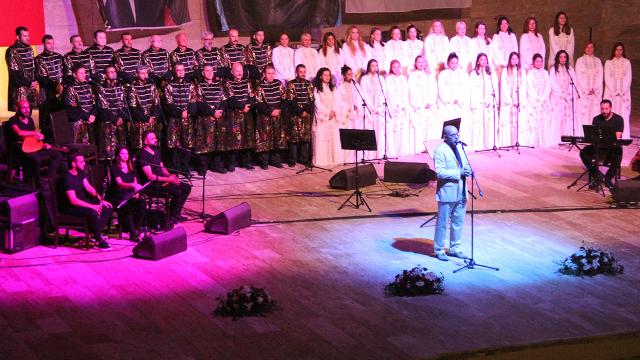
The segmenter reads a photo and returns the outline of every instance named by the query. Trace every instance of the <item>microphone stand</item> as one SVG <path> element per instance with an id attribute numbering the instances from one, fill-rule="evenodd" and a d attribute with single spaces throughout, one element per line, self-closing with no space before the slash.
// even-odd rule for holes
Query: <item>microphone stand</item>
<path id="1" fill-rule="evenodd" d="M 497 109 L 496 101 L 496 97 L 495 90 L 492 79 L 490 74 L 489 76 L 489 80 L 491 84 L 492 90 L 492 95 L 491 93 L 493 105 L 493 145 L 490 149 L 476 150 L 476 154 L 477 153 L 492 151 L 501 158 L 499 150 L 509 151 L 508 149 L 504 149 L 496 147 L 496 134 L 497 130 L 496 123 L 496 107 Z"/>
<path id="2" fill-rule="evenodd" d="M 356 91 L 362 102 L 361 106 L 363 115 L 362 116 L 362 130 L 366 130 L 366 114 L 365 110 L 369 111 L 370 116 L 372 113 L 360 91 L 357 86 L 357 83 L 352 79 L 351 81 Z M 362 156 L 361 163 L 364 164 L 368 161 L 366 160 L 365 159 L 365 150 L 362 150 Z M 356 151 L 356 161 L 354 162 L 348 162 L 343 165 L 349 165 L 358 164 L 357 155 L 357 149 Z"/>
<path id="3" fill-rule="evenodd" d="M 520 153 L 520 149 L 521 147 L 525 148 L 529 148 L 533 149 L 533 146 L 527 146 L 519 144 L 519 115 L 521 107 L 522 102 L 521 101 L 519 90 L 520 75 L 518 71 L 516 71 L 516 94 L 518 101 L 516 116 L 516 139 L 515 144 L 503 147 L 500 147 L 500 149 L 510 149 L 512 148 L 516 150 L 519 155 Z"/>
<path id="4" fill-rule="evenodd" d="M 574 146 L 579 150 L 581 150 L 577 143 L 577 139 L 575 135 L 575 107 L 574 92 L 578 95 L 578 99 L 580 99 L 580 96 L 575 86 L 574 81 L 569 71 L 566 67 L 565 69 L 570 80 L 571 94 L 572 116 L 572 139 L 570 143 L 569 142 L 569 147 L 568 151 L 570 152 Z M 559 145 L 564 145 L 563 143 Z"/>
<path id="5" fill-rule="evenodd" d="M 382 159 L 382 160 L 387 161 L 390 159 L 387 155 L 387 148 L 388 144 L 387 139 L 387 113 L 389 116 L 389 118 L 392 118 L 390 111 L 389 111 L 387 99 L 382 85 L 380 76 L 379 72 L 377 72 L 377 76 L 379 85 L 383 96 L 384 102 L 383 101 L 384 107 L 384 153 Z"/>
<path id="6" fill-rule="evenodd" d="M 475 262 L 474 257 L 474 217 L 475 213 L 474 202 L 476 198 L 474 191 L 474 184 L 477 186 L 480 197 L 484 197 L 484 193 L 481 188 L 474 171 L 469 160 L 466 152 L 464 143 L 459 142 L 463 151 L 464 155 L 471 170 L 471 175 L 472 179 L 471 184 L 471 190 L 469 193 L 471 196 L 471 257 L 464 260 L 465 265 L 453 271 L 455 273 L 467 269 L 473 269 L 477 267 L 489 269 L 499 271 L 499 268 L 486 265 L 479 264 Z"/>

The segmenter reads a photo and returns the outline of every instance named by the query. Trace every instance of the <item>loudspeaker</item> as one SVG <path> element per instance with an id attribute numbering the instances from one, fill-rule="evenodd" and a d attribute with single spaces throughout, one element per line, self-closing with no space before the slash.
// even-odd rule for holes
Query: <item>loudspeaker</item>
<path id="1" fill-rule="evenodd" d="M 345 169 L 338 172 L 329 180 L 330 187 L 334 189 L 353 190 L 356 188 L 355 179 L 355 167 L 347 169 Z M 369 164 L 362 166 L 358 166 L 359 187 L 361 188 L 375 184 L 378 177 L 377 173 L 373 164 Z"/>
<path id="2" fill-rule="evenodd" d="M 436 180 L 436 175 L 434 171 L 429 168 L 428 164 L 424 163 L 404 162 L 386 162 L 384 168 L 384 182 L 401 183 L 412 183 L 416 184 L 423 183 L 427 183 L 430 181 Z"/>
<path id="3" fill-rule="evenodd" d="M 247 227 L 251 225 L 251 209 L 248 203 L 244 202 L 240 204 L 216 215 L 205 223 L 205 231 L 211 233 L 224 234 L 228 235 L 240 229 Z"/>
<path id="4" fill-rule="evenodd" d="M 2 250 L 8 253 L 16 253 L 38 245 L 41 235 L 39 207 L 38 197 L 40 194 L 33 192 L 29 189 L 24 189 L 13 187 L 2 187 L 0 190 L 0 246 Z"/>
<path id="5" fill-rule="evenodd" d="M 185 229 L 182 227 L 176 227 L 173 229 L 163 233 L 145 237 L 145 238 L 133 248 L 133 253 L 136 257 L 154 260 L 159 260 L 187 250 L 187 235 Z"/>
<path id="6" fill-rule="evenodd" d="M 613 193 L 613 197 L 616 202 L 627 203 L 631 203 L 633 202 L 640 203 L 640 181 L 636 180 L 621 180 L 616 183 Z"/>

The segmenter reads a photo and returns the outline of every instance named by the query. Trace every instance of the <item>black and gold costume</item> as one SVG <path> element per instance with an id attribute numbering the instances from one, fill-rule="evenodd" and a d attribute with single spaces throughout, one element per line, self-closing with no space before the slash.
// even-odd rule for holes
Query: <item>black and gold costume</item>
<path id="1" fill-rule="evenodd" d="M 168 115 L 166 144 L 172 155 L 172 160 L 173 166 L 184 170 L 188 170 L 190 161 L 189 153 L 182 153 L 178 150 L 185 149 L 192 149 L 195 144 L 195 129 L 193 116 L 197 109 L 197 97 L 195 85 L 184 78 L 174 78 L 166 87 L 164 93 L 165 103 Z M 182 115 L 184 111 L 187 111 L 187 117 L 183 119 Z"/>
<path id="2" fill-rule="evenodd" d="M 119 80 L 106 80 L 98 86 L 98 99 L 99 119 L 97 136 L 99 160 L 112 160 L 116 157 L 115 153 L 118 147 L 126 145 L 126 126 L 130 119 L 128 114 L 125 96 L 125 88 Z M 122 124 L 118 125 L 118 119 L 122 119 Z"/>
<path id="3" fill-rule="evenodd" d="M 168 51 L 162 48 L 155 50 L 151 47 L 141 53 L 143 63 L 149 67 L 149 76 L 152 81 L 159 85 L 162 80 L 166 81 L 170 81 L 172 77 L 172 73 L 171 71 Z"/>
<path id="4" fill-rule="evenodd" d="M 93 45 L 85 50 L 91 57 L 93 60 L 93 66 L 91 74 L 92 80 L 97 84 L 101 83 L 105 78 L 104 74 L 104 70 L 109 66 L 114 66 L 114 51 L 111 47 L 107 46 L 100 48 L 95 42 Z"/>
<path id="5" fill-rule="evenodd" d="M 125 48 L 124 46 L 114 52 L 114 64 L 118 73 L 118 76 L 124 81 L 129 84 L 135 81 L 136 77 L 137 67 L 143 63 L 141 53 L 138 49 L 132 48 Z"/>
<path id="6" fill-rule="evenodd" d="M 224 65 L 224 59 L 221 50 L 217 48 L 207 49 L 204 47 L 196 50 L 196 58 L 198 66 L 198 73 L 197 77 L 202 78 L 201 72 L 205 65 L 212 65 L 214 74 L 214 79 L 217 79 L 219 76 L 219 72 Z"/>
<path id="7" fill-rule="evenodd" d="M 5 58 L 9 72 L 8 99 L 8 111 L 14 111 L 19 100 L 26 99 L 30 104 L 32 109 L 36 107 L 36 90 L 31 88 L 32 84 L 36 79 L 35 73 L 34 50 L 28 45 L 16 40 L 15 43 L 8 48 L 5 54 Z"/>
<path id="8" fill-rule="evenodd" d="M 256 152 L 260 154 L 261 167 L 265 168 L 270 163 L 274 166 L 281 167 L 281 162 L 280 151 L 287 148 L 287 141 L 285 125 L 286 93 L 285 88 L 279 80 L 275 79 L 270 82 L 263 80 L 259 83 L 257 90 L 256 103 L 257 114 L 256 121 L 256 142 L 255 146 Z M 277 116 L 271 116 L 272 112 L 277 109 L 281 110 L 281 114 Z"/>
<path id="9" fill-rule="evenodd" d="M 97 109 L 95 97 L 90 84 L 87 81 L 81 82 L 76 81 L 66 87 L 64 93 L 64 104 L 68 115 L 69 121 L 73 123 L 73 130 L 74 142 L 79 143 L 90 143 L 94 144 L 93 124 L 89 124 L 89 116 L 97 116 Z"/>
<path id="10" fill-rule="evenodd" d="M 131 84 L 128 96 L 132 119 L 130 130 L 130 146 L 136 149 L 140 149 L 144 146 L 142 136 L 144 132 L 152 130 L 159 134 L 161 133 L 159 127 L 159 119 L 161 112 L 159 92 L 153 82 L 149 81 L 144 82 L 139 79 Z M 149 120 L 152 117 L 156 119 L 153 123 Z"/>
<path id="11" fill-rule="evenodd" d="M 287 83 L 287 98 L 289 101 L 289 108 L 290 114 L 287 135 L 290 150 L 289 155 L 289 166 L 298 162 L 306 164 L 309 159 L 309 145 L 311 141 L 311 128 L 313 119 L 314 105 L 313 85 L 308 80 L 301 78 L 297 78 Z M 302 115 L 306 112 L 305 116 Z"/>
<path id="12" fill-rule="evenodd" d="M 250 149 L 255 148 L 255 126 L 252 111 L 244 112 L 245 105 L 253 106 L 255 103 L 255 91 L 251 81 L 247 79 L 240 80 L 228 80 L 224 82 L 224 87 L 227 98 L 228 109 L 225 124 L 223 128 L 218 148 L 222 151 L 233 151 L 242 150 L 241 165 L 251 170 L 253 168 L 250 163 Z M 234 163 L 235 154 L 232 155 L 231 163 Z"/>
<path id="13" fill-rule="evenodd" d="M 85 68 L 87 76 L 89 77 L 95 67 L 93 59 L 90 54 L 86 51 L 77 52 L 73 50 L 71 50 L 63 56 L 63 75 L 64 83 L 67 84 L 73 83 L 75 79 L 72 72 L 72 68 L 76 65 L 81 65 Z"/>
<path id="14" fill-rule="evenodd" d="M 247 46 L 246 51 L 246 59 L 248 67 L 249 72 L 249 76 L 253 79 L 258 80 L 262 77 L 262 73 L 266 65 L 272 63 L 272 47 L 268 44 L 262 44 L 252 43 Z"/>
<path id="15" fill-rule="evenodd" d="M 178 47 L 172 51 L 169 56 L 170 61 L 171 69 L 174 70 L 177 63 L 183 64 L 185 69 L 185 78 L 188 82 L 194 75 L 194 72 L 197 67 L 196 55 L 194 50 L 190 48 L 180 49 L 182 48 Z"/>
<path id="16" fill-rule="evenodd" d="M 50 123 L 49 114 L 63 109 L 63 103 L 62 99 L 63 91 L 62 79 L 63 75 L 63 58 L 61 54 L 45 50 L 35 58 L 36 76 L 40 90 L 38 95 L 39 125 L 41 130 L 47 140 L 52 139 L 52 131 Z"/>
<path id="17" fill-rule="evenodd" d="M 197 84 L 198 110 L 198 116 L 196 122 L 196 140 L 195 153 L 199 155 L 201 168 L 205 170 L 208 162 L 207 157 L 216 150 L 222 133 L 221 130 L 224 125 L 226 106 L 226 96 L 224 92 L 223 86 L 220 81 L 213 81 L 209 82 L 203 80 Z M 213 157 L 212 168 L 213 171 L 224 173 L 225 172 L 219 150 Z M 215 111 L 223 111 L 221 118 L 215 118 Z"/>

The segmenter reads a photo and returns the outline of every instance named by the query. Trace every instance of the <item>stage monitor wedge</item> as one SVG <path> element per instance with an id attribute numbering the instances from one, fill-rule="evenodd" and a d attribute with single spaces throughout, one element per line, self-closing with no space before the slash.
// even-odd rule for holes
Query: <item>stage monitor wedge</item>
<path id="1" fill-rule="evenodd" d="M 435 171 L 430 169 L 427 163 L 411 162 L 395 162 L 387 161 L 384 166 L 384 182 L 397 183 L 423 184 L 436 179 Z"/>
<path id="2" fill-rule="evenodd" d="M 334 189 L 349 190 L 353 190 L 356 188 L 355 177 L 355 167 L 342 170 L 335 174 L 329 181 L 330 187 Z M 376 170 L 373 164 L 366 164 L 358 167 L 359 187 L 361 188 L 375 184 L 378 177 Z"/>
<path id="3" fill-rule="evenodd" d="M 153 260 L 159 260 L 187 250 L 187 235 L 185 229 L 182 227 L 175 227 L 174 229 L 158 234 L 147 236 L 133 248 L 133 253 L 136 257 Z"/>
<path id="4" fill-rule="evenodd" d="M 249 204 L 245 202 L 222 212 L 209 219 L 205 224 L 205 231 L 210 233 L 223 234 L 228 235 L 236 231 L 251 225 L 251 209 Z"/>

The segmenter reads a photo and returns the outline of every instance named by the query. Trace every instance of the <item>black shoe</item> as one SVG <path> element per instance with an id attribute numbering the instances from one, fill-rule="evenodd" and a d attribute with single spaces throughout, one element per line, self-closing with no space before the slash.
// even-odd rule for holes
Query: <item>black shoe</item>
<path id="1" fill-rule="evenodd" d="M 213 168 L 211 171 L 222 174 L 226 174 L 227 172 L 228 171 L 224 168 Z"/>
<path id="2" fill-rule="evenodd" d="M 296 166 L 296 163 L 294 162 L 289 162 L 287 165 L 292 168 Z"/>
<path id="3" fill-rule="evenodd" d="M 260 167 L 262 170 L 268 170 L 268 165 L 264 164 L 261 164 Z"/>
<path id="4" fill-rule="evenodd" d="M 198 177 L 199 176 L 204 177 L 206 175 L 206 171 L 208 171 L 204 168 L 201 168 L 197 170 Z"/>
<path id="5" fill-rule="evenodd" d="M 230 164 L 227 168 L 227 171 L 230 172 L 234 172 L 235 170 L 235 166 L 231 165 Z"/>
<path id="6" fill-rule="evenodd" d="M 253 170 L 254 168 L 254 166 L 250 164 L 247 164 L 243 167 L 248 170 Z"/>
<path id="7" fill-rule="evenodd" d="M 97 247 L 102 250 L 106 249 L 110 249 L 111 248 L 107 241 L 106 241 L 103 239 L 102 239 L 98 241 L 98 243 Z"/>
<path id="8" fill-rule="evenodd" d="M 282 163 L 274 163 L 270 165 L 277 168 L 283 168 L 283 167 Z"/>

